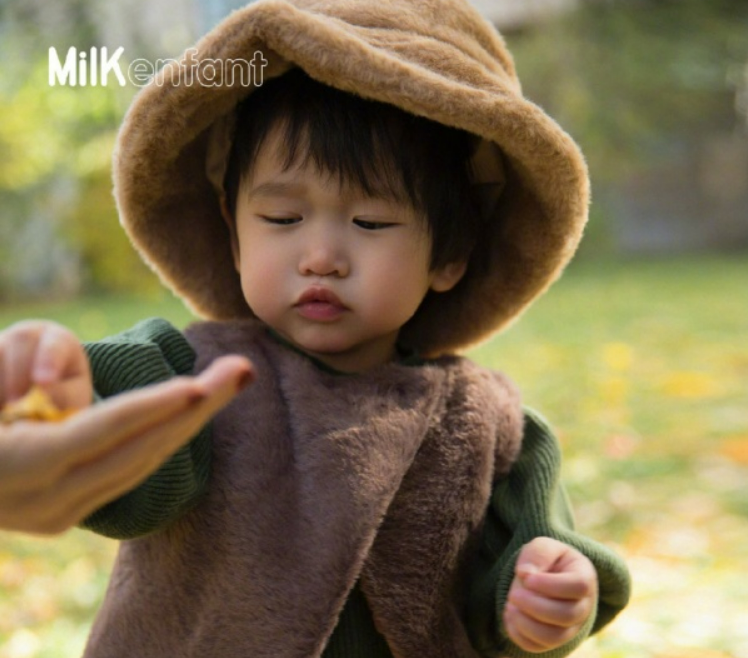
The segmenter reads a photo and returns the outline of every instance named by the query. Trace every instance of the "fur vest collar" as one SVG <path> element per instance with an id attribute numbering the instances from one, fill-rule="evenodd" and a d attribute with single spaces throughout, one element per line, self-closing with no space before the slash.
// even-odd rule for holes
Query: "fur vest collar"
<path id="1" fill-rule="evenodd" d="M 340 376 L 322 371 L 309 360 L 278 343 L 255 321 L 195 324 L 186 334 L 196 351 L 198 372 L 220 353 L 246 354 L 256 366 L 258 379 L 214 419 L 212 476 L 207 491 L 197 506 L 166 530 L 122 544 L 107 596 L 87 650 L 86 658 L 240 657 L 315 658 L 321 655 L 353 585 L 359 580 L 378 628 L 397 658 L 475 658 L 462 622 L 466 569 L 481 528 L 494 477 L 507 471 L 519 450 L 523 418 L 516 390 L 506 380 L 461 358 L 444 357 L 419 368 L 390 364 L 363 375 Z"/>

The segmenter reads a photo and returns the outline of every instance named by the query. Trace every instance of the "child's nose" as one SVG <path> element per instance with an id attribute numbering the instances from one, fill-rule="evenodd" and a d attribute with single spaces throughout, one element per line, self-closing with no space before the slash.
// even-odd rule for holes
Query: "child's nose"
<path id="1" fill-rule="evenodd" d="M 324 235 L 311 236 L 304 248 L 302 256 L 299 262 L 299 272 L 304 275 L 329 276 L 346 277 L 349 272 L 349 263 L 344 254 L 344 249 L 329 236 Z"/>

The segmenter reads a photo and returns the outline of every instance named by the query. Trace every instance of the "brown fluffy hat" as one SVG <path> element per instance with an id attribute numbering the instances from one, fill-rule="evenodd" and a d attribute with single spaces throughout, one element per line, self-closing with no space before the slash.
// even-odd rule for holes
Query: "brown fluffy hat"
<path id="1" fill-rule="evenodd" d="M 481 138 L 475 157 L 476 184 L 486 187 L 489 198 L 503 188 L 497 203 L 484 204 L 489 220 L 463 280 L 449 292 L 429 295 L 401 333 L 401 342 L 429 356 L 461 349 L 484 339 L 513 320 L 558 277 L 577 247 L 587 217 L 589 186 L 585 163 L 573 140 L 537 106 L 523 98 L 511 56 L 497 30 L 464 0 L 259 0 L 230 15 L 178 60 L 168 63 L 136 97 L 121 127 L 114 159 L 115 195 L 123 224 L 135 246 L 158 274 L 197 314 L 214 320 L 251 316 L 232 259 L 229 234 L 220 209 L 220 186 L 230 140 L 231 120 L 237 103 L 252 92 L 252 87 L 297 65 L 318 81 L 469 132 Z M 235 69 L 238 61 L 249 64 L 244 71 Z"/>

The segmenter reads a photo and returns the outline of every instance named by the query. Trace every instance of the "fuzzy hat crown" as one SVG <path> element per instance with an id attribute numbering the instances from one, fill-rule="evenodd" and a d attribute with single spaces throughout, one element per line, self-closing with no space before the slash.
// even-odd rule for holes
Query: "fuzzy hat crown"
<path id="1" fill-rule="evenodd" d="M 261 80 L 215 75 L 216 62 L 250 61 L 260 52 L 266 79 L 298 66 L 319 82 L 473 133 L 481 141 L 475 157 L 476 184 L 485 185 L 493 201 L 485 206 L 490 216 L 465 276 L 451 292 L 429 295 L 401 333 L 401 342 L 428 356 L 459 350 L 484 339 L 513 320 L 557 278 L 575 250 L 587 217 L 589 186 L 584 160 L 571 138 L 537 106 L 523 98 L 513 61 L 499 33 L 464 0 L 259 0 L 229 16 L 175 62 L 163 68 L 135 99 L 120 130 L 114 162 L 115 195 L 122 223 L 137 249 L 163 280 L 200 315 L 216 320 L 250 316 L 232 260 L 229 235 L 220 213 L 220 187 L 234 108 Z M 212 72 L 211 85 L 196 84 L 179 73 L 189 64 Z"/>

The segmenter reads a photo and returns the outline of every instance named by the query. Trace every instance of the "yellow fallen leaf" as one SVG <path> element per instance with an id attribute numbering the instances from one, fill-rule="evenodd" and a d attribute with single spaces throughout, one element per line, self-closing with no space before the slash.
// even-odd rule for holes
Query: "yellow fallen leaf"
<path id="1" fill-rule="evenodd" d="M 74 414 L 76 410 L 59 410 L 49 396 L 43 389 L 37 386 L 33 386 L 26 395 L 18 400 L 6 403 L 0 411 L 0 423 L 7 424 L 22 420 L 53 422 L 59 422 Z"/>

